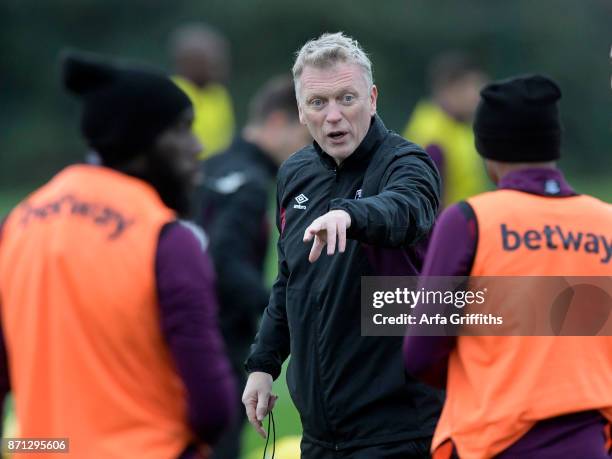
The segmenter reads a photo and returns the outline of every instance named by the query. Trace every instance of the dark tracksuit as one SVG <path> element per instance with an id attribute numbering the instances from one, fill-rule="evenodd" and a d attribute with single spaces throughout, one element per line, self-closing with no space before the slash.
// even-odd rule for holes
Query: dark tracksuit
<path id="1" fill-rule="evenodd" d="M 278 178 L 279 273 L 257 337 L 246 365 L 248 371 L 265 371 L 277 379 L 283 361 L 291 354 L 287 380 L 292 398 L 300 414 L 303 426 L 302 458 L 346 457 L 393 458 L 428 457 L 428 447 L 441 407 L 441 393 L 405 375 L 402 366 L 402 337 L 362 337 L 360 322 L 360 276 L 390 273 L 416 275 L 421 262 L 411 247 L 428 233 L 434 221 L 439 201 L 439 178 L 436 168 L 423 150 L 387 130 L 379 118 L 375 116 L 367 135 L 355 152 L 339 166 L 316 143 L 299 151 L 282 165 Z M 313 265 L 307 259 L 311 244 L 303 244 L 304 229 L 316 218 L 333 209 L 342 209 L 349 213 L 351 220 L 345 253 L 328 256 L 324 253 Z"/>
<path id="2" fill-rule="evenodd" d="M 201 189 L 199 222 L 207 231 L 210 241 L 210 250 L 217 276 L 217 294 L 220 305 L 219 312 L 219 321 L 234 371 L 239 383 L 239 391 L 241 396 L 246 379 L 243 363 L 256 332 L 257 323 L 268 302 L 270 290 L 264 285 L 263 272 L 269 237 L 269 229 L 267 213 L 278 167 L 266 154 L 255 145 L 237 137 L 226 152 L 214 156 L 203 163 L 204 181 Z M 241 419 L 234 429 L 226 435 L 215 449 L 214 459 L 237 459 L 239 455 L 241 429 L 245 419 L 244 410 L 241 410 Z"/>

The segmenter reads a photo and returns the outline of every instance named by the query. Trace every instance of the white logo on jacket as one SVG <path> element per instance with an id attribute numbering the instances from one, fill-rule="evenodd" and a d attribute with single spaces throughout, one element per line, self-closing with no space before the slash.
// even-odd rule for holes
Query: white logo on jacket
<path id="1" fill-rule="evenodd" d="M 296 204 L 292 207 L 295 209 L 305 210 L 307 208 L 303 204 L 308 201 L 308 198 L 303 194 L 298 195 L 295 199 L 298 204 Z"/>
<path id="2" fill-rule="evenodd" d="M 229 174 L 214 180 L 211 180 L 209 185 L 217 192 L 221 194 L 231 194 L 236 192 L 240 187 L 246 183 L 247 179 L 246 175 L 241 172 L 233 172 Z"/>

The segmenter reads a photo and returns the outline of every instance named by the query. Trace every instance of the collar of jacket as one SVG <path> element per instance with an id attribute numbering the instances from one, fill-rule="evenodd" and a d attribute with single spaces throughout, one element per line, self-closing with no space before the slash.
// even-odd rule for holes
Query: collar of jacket
<path id="1" fill-rule="evenodd" d="M 316 141 L 313 141 L 313 145 L 321 160 L 325 166 L 331 169 L 354 167 L 358 167 L 361 165 L 367 165 L 373 154 L 384 139 L 388 132 L 384 124 L 379 116 L 376 113 L 372 118 L 368 132 L 356 150 L 339 165 L 336 164 L 335 160 L 322 149 Z"/>
<path id="2" fill-rule="evenodd" d="M 278 170 L 278 166 L 266 152 L 257 145 L 244 139 L 242 136 L 236 136 L 234 139 L 230 148 L 232 151 L 241 152 L 241 154 L 264 166 L 265 168 L 271 175 L 276 176 Z"/>

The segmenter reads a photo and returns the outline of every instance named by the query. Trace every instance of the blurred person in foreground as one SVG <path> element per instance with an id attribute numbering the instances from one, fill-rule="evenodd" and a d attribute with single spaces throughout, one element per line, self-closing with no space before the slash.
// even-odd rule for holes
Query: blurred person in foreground
<path id="1" fill-rule="evenodd" d="M 488 79 L 484 71 L 465 54 L 457 52 L 447 52 L 434 59 L 428 68 L 428 82 L 431 92 L 430 99 L 419 101 L 404 130 L 403 136 L 424 147 L 436 164 L 442 177 L 443 207 L 486 190 L 487 182 L 480 159 L 474 147 L 474 138 L 471 124 L 478 101 L 479 91 Z"/>
<path id="2" fill-rule="evenodd" d="M 196 158 L 201 146 L 190 130 L 193 112 L 189 99 L 168 77 L 143 67 L 122 66 L 88 54 L 70 53 L 63 59 L 63 79 L 66 89 L 82 102 L 81 131 L 88 144 L 100 157 L 103 165 L 75 165 L 67 167 L 16 207 L 3 223 L 0 244 L 0 298 L 2 317 L 2 356 L 6 356 L 0 368 L 3 397 L 11 389 L 22 437 L 68 437 L 70 454 L 80 458 L 207 458 L 210 448 L 231 423 L 236 411 L 235 384 L 218 329 L 212 267 L 206 253 L 204 234 L 179 219 L 189 207 L 190 192 L 200 165 Z"/>
<path id="3" fill-rule="evenodd" d="M 234 115 L 231 97 L 225 86 L 230 72 L 230 50 L 228 40 L 217 31 L 206 24 L 198 23 L 191 23 L 182 26 L 175 30 L 170 39 L 170 50 L 176 74 L 172 80 L 189 96 L 194 108 L 193 130 L 204 147 L 199 158 L 204 159 L 222 151 L 230 145 L 234 131 Z"/>
<path id="4" fill-rule="evenodd" d="M 248 120 L 240 136 L 236 137 L 228 150 L 203 162 L 204 177 L 201 196 L 202 217 L 201 222 L 210 238 L 210 251 L 217 275 L 217 292 L 220 304 L 220 323 L 235 374 L 240 384 L 240 394 L 246 381 L 244 362 L 256 333 L 258 321 L 268 303 L 270 292 L 264 281 L 264 267 L 270 236 L 268 210 L 275 191 L 275 181 L 279 166 L 293 153 L 311 141 L 308 130 L 300 123 L 293 84 L 290 76 L 280 76 L 267 82 L 254 96 L 250 103 Z M 246 417 L 243 416 L 232 431 L 227 434 L 215 450 L 214 458 L 239 458 L 241 431 Z"/>
<path id="5" fill-rule="evenodd" d="M 570 186 L 557 166 L 561 148 L 561 128 L 558 109 L 561 92 L 556 83 L 547 77 L 528 75 L 492 83 L 482 90 L 474 127 L 478 152 L 484 159 L 487 172 L 498 189 L 450 206 L 440 215 L 434 231 L 422 274 L 424 281 L 430 276 L 612 276 L 612 206 L 588 195 L 579 195 Z M 610 457 L 605 447 L 612 417 L 612 336 L 483 336 L 429 337 L 407 336 L 404 345 L 405 364 L 409 373 L 435 385 L 447 386 L 446 402 L 433 440 L 434 458 L 561 458 L 602 459 Z M 589 235 L 601 235 L 596 244 L 587 242 Z M 577 304 L 577 308 L 587 314 L 589 304 Z"/>
<path id="6" fill-rule="evenodd" d="M 261 422 L 277 400 L 271 393 L 273 380 L 279 376 L 283 361 L 291 354 L 287 377 L 288 388 L 301 417 L 303 428 L 302 457 L 306 459 L 349 457 L 354 459 L 415 458 L 429 457 L 429 446 L 441 403 L 439 392 L 403 375 L 400 337 L 362 337 L 360 321 L 360 276 L 397 272 L 416 275 L 419 261 L 411 257 L 411 247 L 428 233 L 435 220 L 439 201 L 439 177 L 432 161 L 422 149 L 388 130 L 376 113 L 378 89 L 373 83 L 371 62 L 356 40 L 339 33 L 325 34 L 306 43 L 298 53 L 293 70 L 300 119 L 308 128 L 315 142 L 294 154 L 281 166 L 278 176 L 277 211 L 279 273 L 246 367 L 250 375 L 242 398 L 250 423 L 265 437 Z"/>

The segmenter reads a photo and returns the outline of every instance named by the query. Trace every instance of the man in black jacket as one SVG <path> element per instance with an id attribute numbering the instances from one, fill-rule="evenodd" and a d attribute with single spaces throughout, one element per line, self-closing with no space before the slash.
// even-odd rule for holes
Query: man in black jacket
<path id="1" fill-rule="evenodd" d="M 441 406 L 441 394 L 405 375 L 401 366 L 402 337 L 361 337 L 360 332 L 360 278 L 368 275 L 417 274 L 421 262 L 411 247 L 428 233 L 434 222 L 439 202 L 440 179 L 434 165 L 422 149 L 386 129 L 376 112 L 377 89 L 372 80 L 371 63 L 356 41 L 340 33 L 326 34 L 306 44 L 298 54 L 293 70 L 300 117 L 315 140 L 314 144 L 299 151 L 283 164 L 278 175 L 279 274 L 246 367 L 250 375 L 242 398 L 250 422 L 265 437 L 261 421 L 274 405 L 275 397 L 271 395 L 272 380 L 278 377 L 283 361 L 291 354 L 287 379 L 290 392 L 303 423 L 302 458 L 340 458 L 365 459 L 429 457 L 428 448 Z M 328 256 L 320 256 L 325 247 Z"/>
<path id="2" fill-rule="evenodd" d="M 222 332 L 227 345 L 233 369 L 241 390 L 246 380 L 243 364 L 256 332 L 257 323 L 268 302 L 270 293 L 264 282 L 263 273 L 269 238 L 268 210 L 279 165 L 292 153 L 311 141 L 308 131 L 300 122 L 291 78 L 287 75 L 271 79 L 256 93 L 250 104 L 248 123 L 226 152 L 212 157 L 203 163 L 204 179 L 201 191 L 201 203 L 200 222 L 210 237 L 210 250 L 217 275 L 217 294 L 220 304 L 219 318 Z M 239 455 L 241 429 L 247 418 L 243 417 L 215 448 L 214 459 L 237 459 Z"/>

